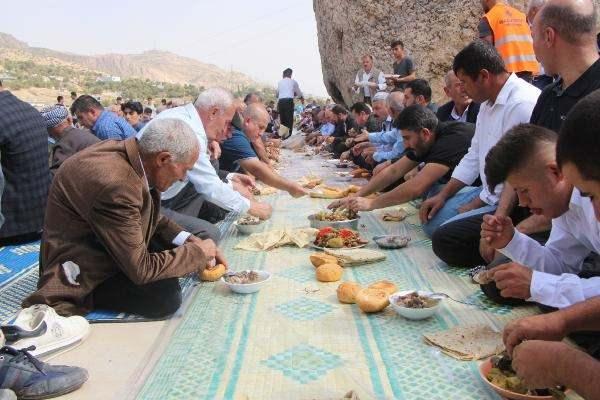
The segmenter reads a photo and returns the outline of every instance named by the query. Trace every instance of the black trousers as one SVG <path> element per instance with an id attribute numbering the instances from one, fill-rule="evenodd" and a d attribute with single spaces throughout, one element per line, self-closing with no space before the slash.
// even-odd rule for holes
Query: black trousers
<path id="1" fill-rule="evenodd" d="M 473 267 L 487 264 L 480 254 L 479 249 L 481 226 L 484 214 L 479 214 L 442 225 L 436 230 L 432 236 L 432 245 L 434 253 L 443 261 L 447 264 L 457 267 L 473 268 Z M 517 206 L 511 215 L 512 222 L 516 225 L 529 215 L 529 210 Z"/>
<path id="2" fill-rule="evenodd" d="M 289 128 L 291 134 L 293 128 L 294 116 L 294 102 L 292 98 L 286 98 L 284 99 L 279 99 L 277 107 L 280 115 L 281 124 Z"/>

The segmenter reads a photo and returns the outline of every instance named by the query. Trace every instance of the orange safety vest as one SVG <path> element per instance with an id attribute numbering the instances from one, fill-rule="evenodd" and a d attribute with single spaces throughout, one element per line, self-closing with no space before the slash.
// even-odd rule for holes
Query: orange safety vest
<path id="1" fill-rule="evenodd" d="M 497 3 L 485 16 L 494 34 L 494 44 L 504 61 L 507 71 L 512 72 L 523 72 L 527 71 L 531 72 L 536 76 L 539 72 L 539 65 L 537 61 L 533 47 L 533 42 L 529 25 L 528 25 L 525 14 L 514 8 L 502 3 Z"/>

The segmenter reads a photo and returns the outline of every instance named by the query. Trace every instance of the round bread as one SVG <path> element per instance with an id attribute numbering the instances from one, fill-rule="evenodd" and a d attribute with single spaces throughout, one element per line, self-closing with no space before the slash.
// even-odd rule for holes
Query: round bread
<path id="1" fill-rule="evenodd" d="M 385 290 L 379 289 L 367 288 L 359 291 L 356 296 L 356 303 L 361 310 L 366 313 L 372 313 L 379 312 L 386 308 L 389 304 L 388 295 Z"/>
<path id="2" fill-rule="evenodd" d="M 368 288 L 373 289 L 377 289 L 385 291 L 389 297 L 390 296 L 398 291 L 397 286 L 392 282 L 387 280 L 383 280 L 374 283 L 368 286 Z"/>
<path id="3" fill-rule="evenodd" d="M 340 303 L 353 304 L 356 302 L 356 297 L 357 293 L 362 289 L 356 282 L 347 281 L 349 282 L 344 282 L 339 285 L 337 289 L 337 297 Z"/>
<path id="4" fill-rule="evenodd" d="M 317 268 L 324 264 L 337 264 L 338 262 L 337 258 L 333 256 L 323 253 L 315 253 L 310 255 L 310 260 L 312 264 L 315 268 Z"/>
<path id="5" fill-rule="evenodd" d="M 200 274 L 200 279 L 203 281 L 216 281 L 222 277 L 226 271 L 225 265 L 221 264 L 217 264 L 213 269 L 204 268 Z"/>
<path id="6" fill-rule="evenodd" d="M 325 282 L 332 282 L 339 281 L 343 274 L 343 268 L 336 264 L 324 264 L 316 269 L 316 277 L 318 281 Z"/>

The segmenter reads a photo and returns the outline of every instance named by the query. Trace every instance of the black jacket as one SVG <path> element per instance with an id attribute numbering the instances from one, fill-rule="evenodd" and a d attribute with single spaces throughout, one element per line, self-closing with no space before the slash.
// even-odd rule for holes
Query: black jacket
<path id="1" fill-rule="evenodd" d="M 452 122 L 453 120 L 451 116 L 451 113 L 454 107 L 454 102 L 450 101 L 439 108 L 436 115 L 441 122 Z M 475 124 L 476 122 L 480 106 L 478 103 L 472 102 L 467 111 L 467 122 Z"/>

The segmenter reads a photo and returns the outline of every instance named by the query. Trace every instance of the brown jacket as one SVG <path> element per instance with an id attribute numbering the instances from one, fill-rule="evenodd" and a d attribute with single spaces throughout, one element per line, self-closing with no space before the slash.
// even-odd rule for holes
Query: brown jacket
<path id="1" fill-rule="evenodd" d="M 101 141 L 87 129 L 81 129 L 72 127 L 68 127 L 64 131 L 61 137 L 52 148 L 50 155 L 50 171 L 53 178 L 60 166 L 66 159 L 78 152 Z"/>
<path id="2" fill-rule="evenodd" d="M 207 263 L 203 252 L 196 245 L 188 244 L 164 251 L 152 253 L 148 250 L 151 238 L 167 248 L 182 228 L 159 213 L 160 207 L 160 194 L 157 190 L 148 188 L 135 137 L 124 141 L 106 141 L 92 146 L 72 156 L 64 162 L 54 178 L 49 194 L 44 225 L 41 253 L 40 278 L 37 291 L 23 302 L 24 307 L 34 304 L 49 304 L 61 315 L 84 314 L 93 308 L 93 290 L 102 282 L 120 272 L 139 285 L 174 277 L 180 277 L 198 270 Z M 69 282 L 61 265 L 70 260 L 79 266 L 80 272 L 75 285 Z"/>

